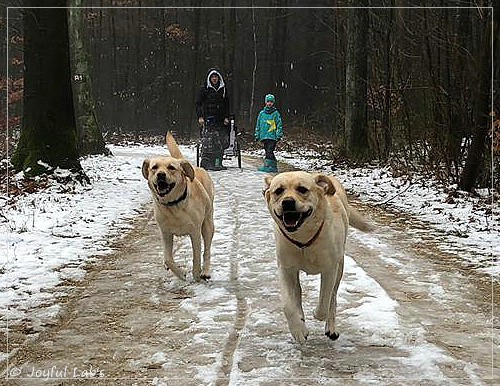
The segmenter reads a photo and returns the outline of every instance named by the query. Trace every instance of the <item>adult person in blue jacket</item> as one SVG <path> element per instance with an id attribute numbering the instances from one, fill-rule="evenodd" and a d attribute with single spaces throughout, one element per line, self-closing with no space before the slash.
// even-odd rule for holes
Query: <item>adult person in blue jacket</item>
<path id="1" fill-rule="evenodd" d="M 255 131 L 255 140 L 262 142 L 265 152 L 264 164 L 257 169 L 264 172 L 275 173 L 278 173 L 277 162 L 274 152 L 278 141 L 282 138 L 283 132 L 283 128 L 282 119 L 280 114 L 274 105 L 276 100 L 274 95 L 268 93 L 265 97 L 265 106 L 259 113 L 257 117 Z"/>
<path id="2" fill-rule="evenodd" d="M 229 101 L 224 81 L 220 72 L 213 68 L 208 71 L 206 81 L 196 97 L 196 113 L 198 118 L 198 122 L 202 128 L 202 156 L 200 166 L 208 170 L 222 170 L 226 169 L 222 164 L 223 157 L 225 148 L 229 147 Z"/>

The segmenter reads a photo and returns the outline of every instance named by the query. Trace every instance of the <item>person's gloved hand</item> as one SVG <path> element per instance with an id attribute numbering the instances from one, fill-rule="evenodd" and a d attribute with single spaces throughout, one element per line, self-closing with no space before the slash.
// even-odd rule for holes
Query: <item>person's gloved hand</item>
<path id="1" fill-rule="evenodd" d="M 203 117 L 199 117 L 198 120 L 199 125 L 202 126 L 204 123 L 205 122 Z"/>

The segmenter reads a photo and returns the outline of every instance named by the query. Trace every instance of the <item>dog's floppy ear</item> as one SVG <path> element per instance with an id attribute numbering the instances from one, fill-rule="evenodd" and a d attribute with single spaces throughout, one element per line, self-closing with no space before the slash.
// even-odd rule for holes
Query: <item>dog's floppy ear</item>
<path id="1" fill-rule="evenodd" d="M 272 180 L 273 178 L 273 176 L 269 175 L 264 178 L 265 186 L 263 190 L 262 189 L 262 193 L 267 200 L 268 198 L 269 188 Z"/>
<path id="2" fill-rule="evenodd" d="M 185 175 L 192 181 L 194 180 L 195 176 L 195 172 L 193 166 L 186 160 L 182 160 L 180 164 L 180 165 L 182 168 Z"/>
<path id="3" fill-rule="evenodd" d="M 333 183 L 329 177 L 323 174 L 318 174 L 315 179 L 316 184 L 323 189 L 326 195 L 334 195 L 336 191 L 336 190 Z"/>
<path id="4" fill-rule="evenodd" d="M 142 173 L 145 179 L 148 179 L 149 171 L 149 167 L 150 161 L 149 159 L 145 159 L 143 162 L 142 167 Z"/>

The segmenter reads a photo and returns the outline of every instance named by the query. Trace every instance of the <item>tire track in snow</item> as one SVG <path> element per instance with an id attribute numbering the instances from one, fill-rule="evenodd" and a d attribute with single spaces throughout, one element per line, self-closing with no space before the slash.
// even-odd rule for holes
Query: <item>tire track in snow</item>
<path id="1" fill-rule="evenodd" d="M 239 339 L 247 318 L 247 300 L 242 291 L 239 281 L 239 258 L 230 258 L 230 269 L 229 282 L 236 297 L 237 306 L 234 324 L 230 332 L 222 352 L 221 365 L 217 373 L 217 377 L 215 381 L 216 386 L 229 385 L 229 376 L 232 370 L 234 354 L 239 343 Z M 231 199 L 230 205 L 234 218 L 234 225 L 232 235 L 231 251 L 229 255 L 238 257 L 239 246 L 240 242 L 240 227 L 241 225 L 239 213 L 240 201 L 238 197 L 230 194 L 230 189 L 224 184 L 225 176 L 221 176 L 215 180 L 216 189 L 219 193 L 222 189 Z M 234 178 L 231 178 L 231 182 L 234 183 Z"/>

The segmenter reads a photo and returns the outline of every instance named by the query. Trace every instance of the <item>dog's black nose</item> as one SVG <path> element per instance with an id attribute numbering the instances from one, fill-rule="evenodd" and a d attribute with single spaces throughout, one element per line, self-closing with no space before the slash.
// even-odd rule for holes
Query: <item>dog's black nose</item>
<path id="1" fill-rule="evenodd" d="M 160 181 L 166 181 L 166 174 L 163 172 L 159 172 L 157 175 L 157 180 Z"/>
<path id="2" fill-rule="evenodd" d="M 294 211 L 296 210 L 295 205 L 295 200 L 292 198 L 286 198 L 282 201 L 282 205 L 283 211 Z"/>

